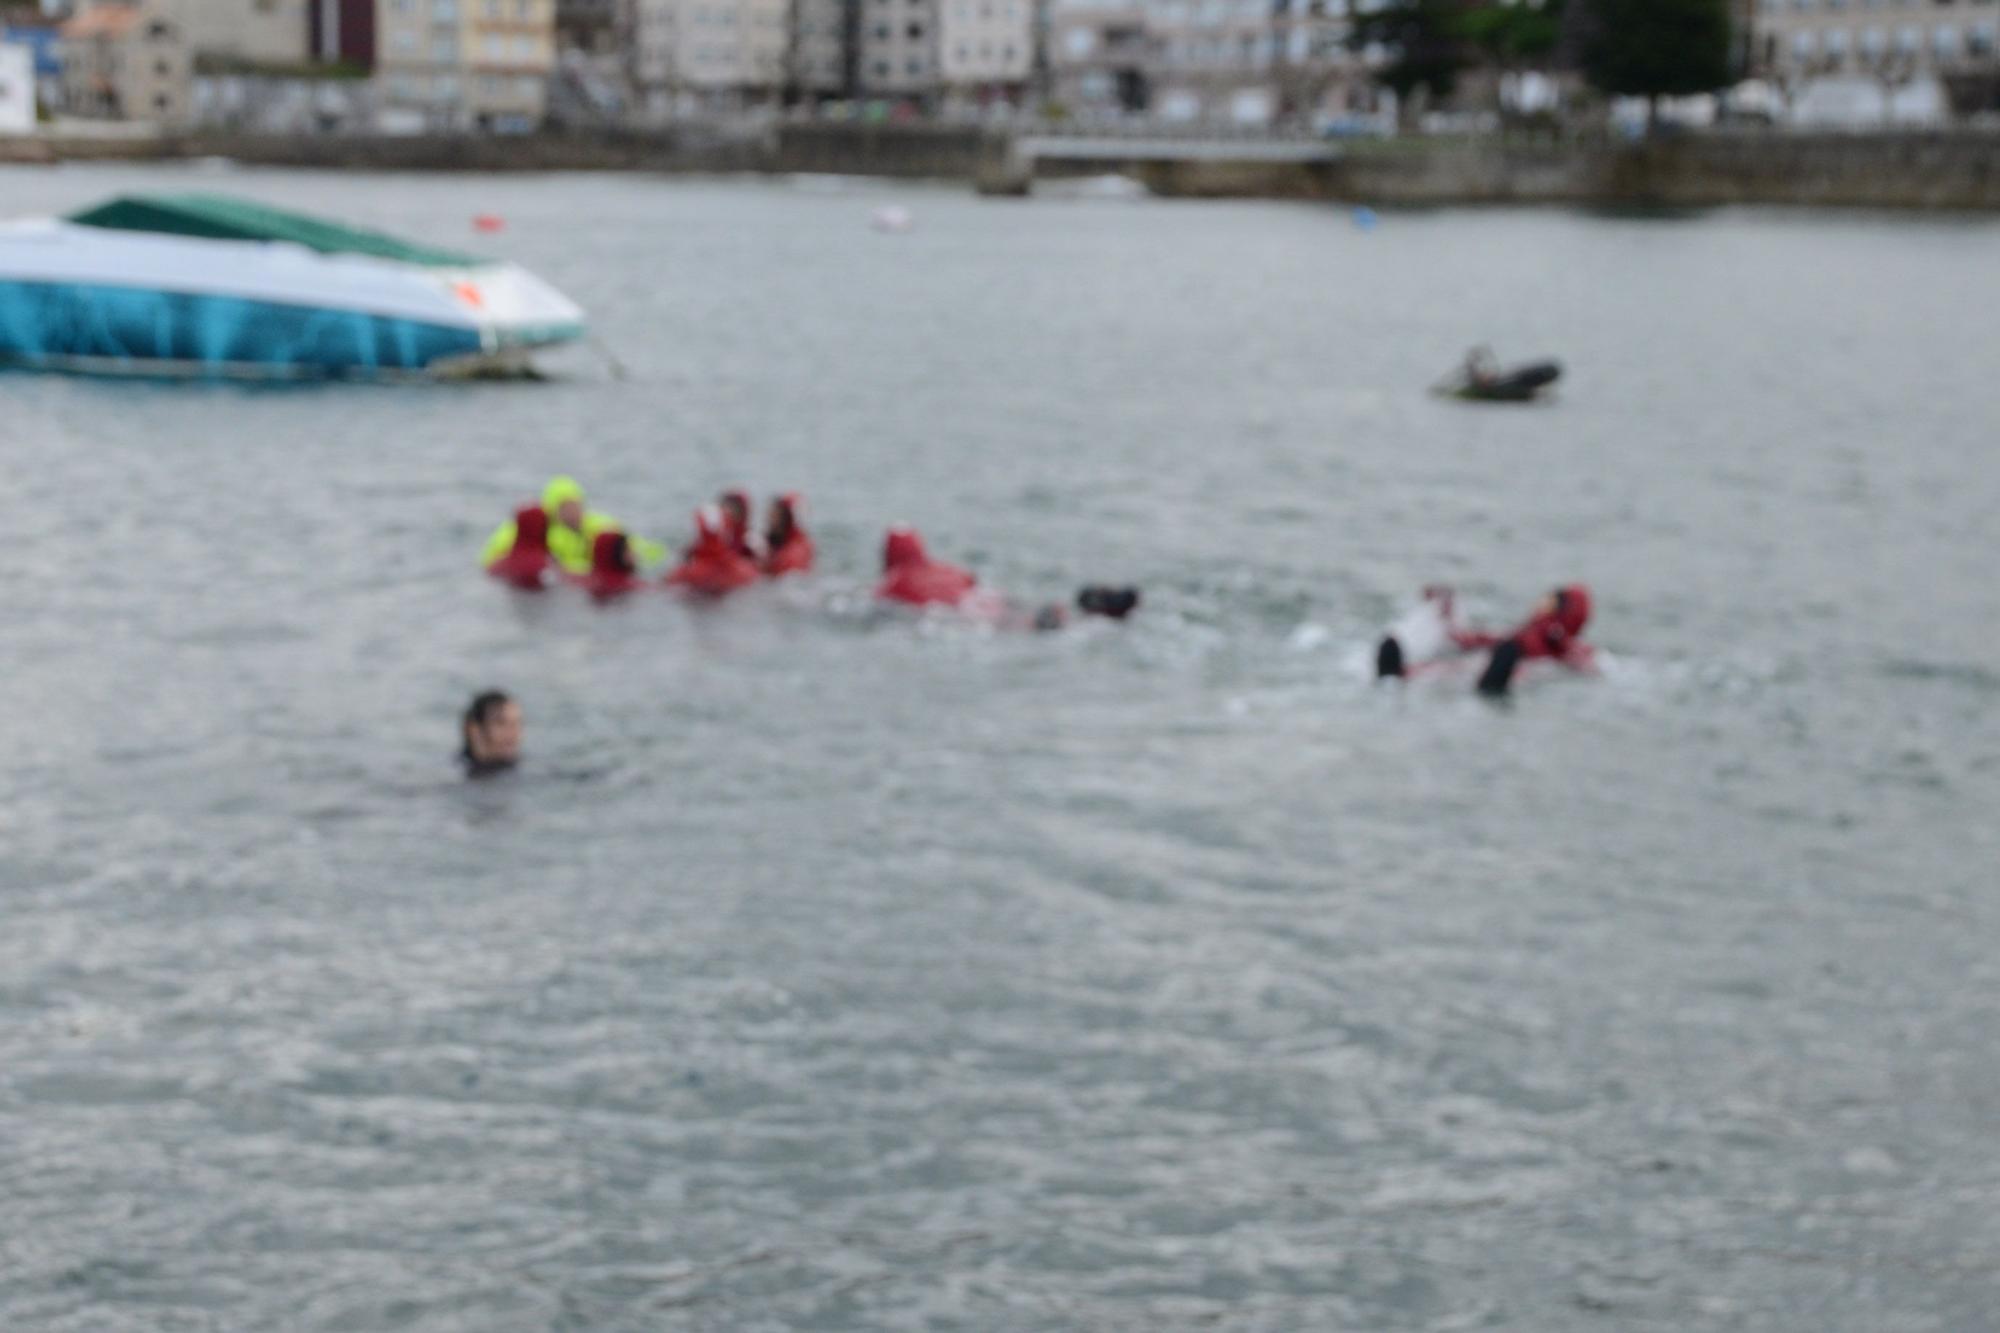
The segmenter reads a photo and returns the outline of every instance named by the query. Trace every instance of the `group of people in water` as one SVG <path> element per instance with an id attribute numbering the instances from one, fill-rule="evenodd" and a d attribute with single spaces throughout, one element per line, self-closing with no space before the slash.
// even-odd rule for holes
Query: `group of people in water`
<path id="1" fill-rule="evenodd" d="M 665 560 L 665 547 L 630 535 L 617 520 L 588 508 L 581 486 L 570 477 L 557 477 L 546 486 L 540 503 L 523 506 L 490 537 L 482 559 L 488 574 L 518 589 L 537 590 L 559 583 L 575 584 L 599 600 L 614 600 L 650 585 L 640 566 Z M 695 536 L 659 583 L 690 595 L 716 599 L 758 582 L 812 571 L 816 556 L 814 544 L 802 521 L 802 502 L 795 492 L 771 500 L 762 534 L 753 532 L 751 498 L 741 490 L 729 490 L 695 513 Z M 1026 608 L 980 585 L 970 570 L 931 557 L 918 532 L 895 526 L 885 536 L 877 601 L 901 606 L 949 608 L 969 618 L 1002 628 L 1056 629 L 1068 621 L 1070 609 L 1058 603 Z M 1092 584 L 1079 591 L 1073 605 L 1079 614 L 1122 620 L 1139 605 L 1138 589 Z"/>
<path id="2" fill-rule="evenodd" d="M 1545 661 L 1582 673 L 1595 669 L 1595 652 L 1582 636 L 1593 609 L 1588 587 L 1570 583 L 1543 597 L 1524 621 L 1502 634 L 1460 624 L 1451 588 L 1427 586 L 1418 604 L 1396 620 L 1376 646 L 1375 677 L 1404 680 L 1437 673 L 1485 653 L 1476 689 L 1490 698 L 1506 695 L 1523 663 Z M 640 565 L 662 563 L 669 553 L 663 545 L 630 535 L 617 520 L 588 508 L 581 486 L 570 477 L 557 477 L 546 486 L 540 503 L 523 506 L 489 538 L 482 561 L 489 575 L 513 587 L 537 591 L 562 582 L 579 586 L 598 600 L 613 600 L 653 584 Z M 696 512 L 694 537 L 658 584 L 695 596 L 717 598 L 762 581 L 807 573 L 815 566 L 816 550 L 803 522 L 801 497 L 789 492 L 770 500 L 761 532 L 753 531 L 751 499 L 741 490 L 730 490 Z M 972 571 L 932 557 L 915 529 L 893 526 L 885 536 L 875 600 L 889 606 L 948 609 L 973 621 L 1001 628 L 1048 630 L 1067 624 L 1072 609 L 1058 603 L 1026 607 L 981 585 Z M 474 697 L 461 720 L 462 758 L 472 774 L 500 772 L 517 762 L 521 732 L 521 709 L 506 693 L 490 689 Z M 1075 594 L 1074 612 L 1122 621 L 1140 605 L 1137 588 L 1092 584 Z"/>

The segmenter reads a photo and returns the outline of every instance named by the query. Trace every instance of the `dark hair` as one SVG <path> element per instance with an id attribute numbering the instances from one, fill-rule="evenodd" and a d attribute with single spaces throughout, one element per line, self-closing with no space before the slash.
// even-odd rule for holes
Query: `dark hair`
<path id="1" fill-rule="evenodd" d="M 497 689 L 488 689 L 475 695 L 468 705 L 462 717 L 461 732 L 461 756 L 468 763 L 476 762 L 472 749 L 469 731 L 474 728 L 483 728 L 499 710 L 512 701 L 511 696 L 505 692 Z"/>
<path id="2" fill-rule="evenodd" d="M 1085 613 L 1115 619 L 1124 619 L 1141 601 L 1139 589 L 1133 587 L 1114 587 L 1103 585 L 1089 585 L 1080 590 L 1076 597 L 1076 606 Z"/>

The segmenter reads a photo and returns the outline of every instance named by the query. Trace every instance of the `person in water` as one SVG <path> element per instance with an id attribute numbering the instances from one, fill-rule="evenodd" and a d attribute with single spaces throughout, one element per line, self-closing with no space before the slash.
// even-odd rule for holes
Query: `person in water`
<path id="1" fill-rule="evenodd" d="M 474 696 L 464 712 L 461 723 L 461 759 L 470 777 L 486 776 L 512 768 L 518 763 L 523 729 L 521 708 L 505 691 L 489 689 Z"/>
<path id="2" fill-rule="evenodd" d="M 600 534 L 622 526 L 610 516 L 587 509 L 583 489 L 572 477 L 560 476 L 551 480 L 543 492 L 541 507 L 547 522 L 546 543 L 550 555 L 565 573 L 585 577 L 592 571 L 594 542 Z M 518 519 L 508 521 L 495 531 L 486 546 L 482 562 L 489 565 L 513 549 L 518 533 Z M 628 537 L 636 558 L 651 562 L 664 558 L 665 550 L 655 543 Z"/>
<path id="3" fill-rule="evenodd" d="M 593 542 L 592 567 L 586 575 L 572 577 L 596 600 L 609 600 L 637 590 L 645 585 L 639 576 L 627 535 L 616 529 L 599 533 Z"/>
<path id="4" fill-rule="evenodd" d="M 970 570 L 931 558 L 920 535 L 908 527 L 891 528 L 884 541 L 883 575 L 874 593 L 879 600 L 915 607 L 947 606 L 985 623 L 1005 628 L 1059 629 L 1068 622 L 1067 609 L 1054 602 L 1029 611 L 980 586 Z M 1083 614 L 1122 620 L 1140 603 L 1138 589 L 1091 585 L 1078 592 L 1075 606 Z"/>
<path id="5" fill-rule="evenodd" d="M 540 506 L 527 506 L 516 512 L 510 546 L 501 553 L 486 560 L 485 568 L 490 575 L 514 587 L 529 590 L 539 590 L 546 586 L 546 579 L 553 563 L 548 544 L 548 517 Z"/>
<path id="6" fill-rule="evenodd" d="M 754 561 L 759 558 L 751 538 L 752 511 L 749 493 L 738 489 L 721 492 L 715 503 L 721 515 L 721 531 L 737 554 Z"/>
<path id="7" fill-rule="evenodd" d="M 1505 635 L 1460 627 L 1455 620 L 1451 590 L 1437 586 L 1425 589 L 1425 607 L 1400 621 L 1377 647 L 1377 678 L 1406 677 L 1414 665 L 1447 647 L 1463 652 L 1487 651 L 1488 659 L 1477 686 L 1480 693 L 1496 697 L 1506 694 L 1521 663 L 1533 660 L 1550 660 L 1582 673 L 1594 668 L 1594 649 L 1581 638 L 1593 608 L 1588 587 L 1574 583 L 1557 589 L 1538 603 L 1526 620 Z"/>
<path id="8" fill-rule="evenodd" d="M 765 531 L 765 550 L 761 563 L 762 573 L 771 578 L 811 571 L 815 556 L 814 545 L 799 520 L 800 498 L 796 493 L 786 493 L 771 501 Z"/>
<path id="9" fill-rule="evenodd" d="M 1490 348 L 1482 344 L 1469 350 L 1466 356 L 1463 369 L 1466 383 L 1471 387 L 1482 389 L 1491 387 L 1499 380 L 1499 370 L 1496 357 Z"/>
<path id="10" fill-rule="evenodd" d="M 760 573 L 757 562 L 743 551 L 741 544 L 730 535 L 727 515 L 717 506 L 706 506 L 695 513 L 697 536 L 678 565 L 665 579 L 666 585 L 705 596 L 720 597 L 758 580 Z"/>

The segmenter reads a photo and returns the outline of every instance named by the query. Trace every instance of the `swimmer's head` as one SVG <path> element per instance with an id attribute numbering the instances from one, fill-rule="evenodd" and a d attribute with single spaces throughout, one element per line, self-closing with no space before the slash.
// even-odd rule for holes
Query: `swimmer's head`
<path id="1" fill-rule="evenodd" d="M 593 567 L 597 572 L 633 574 L 637 570 L 626 534 L 615 529 L 598 534 L 593 544 Z"/>
<path id="2" fill-rule="evenodd" d="M 569 528 L 581 531 L 585 520 L 585 497 L 581 487 L 572 477 L 560 476 L 550 481 L 543 494 L 543 509 L 551 518 Z"/>
<path id="3" fill-rule="evenodd" d="M 475 774 L 495 771 L 513 766 L 518 761 L 522 732 L 522 715 L 518 704 L 502 690 L 486 690 L 475 696 L 468 705 L 462 718 L 462 757 L 470 772 Z"/>
<path id="4" fill-rule="evenodd" d="M 1557 589 L 1550 598 L 1550 612 L 1571 636 L 1580 634 L 1589 621 L 1591 610 L 1590 594 L 1586 586 L 1578 584 Z"/>
<path id="5" fill-rule="evenodd" d="M 907 527 L 896 527 L 889 530 L 885 538 L 883 552 L 883 566 L 885 571 L 907 566 L 919 566 L 927 563 L 928 557 L 922 538 L 915 530 Z"/>
<path id="6" fill-rule="evenodd" d="M 516 535 L 515 546 L 517 550 L 534 551 L 547 551 L 548 517 L 546 511 L 537 506 L 530 506 L 518 511 L 516 518 Z"/>
<path id="7" fill-rule="evenodd" d="M 730 490 L 720 493 L 716 502 L 728 531 L 739 535 L 748 531 L 751 519 L 750 500 L 746 492 L 739 490 Z"/>
<path id="8" fill-rule="evenodd" d="M 798 527 L 797 509 L 800 502 L 796 493 L 786 493 L 772 500 L 769 508 L 766 530 L 766 540 L 770 546 L 777 547 L 790 539 Z"/>
<path id="9" fill-rule="evenodd" d="M 1134 587 L 1115 587 L 1104 585 L 1089 585 L 1080 590 L 1075 599 L 1079 610 L 1086 614 L 1121 620 L 1127 617 L 1138 605 L 1141 599 L 1139 590 Z"/>

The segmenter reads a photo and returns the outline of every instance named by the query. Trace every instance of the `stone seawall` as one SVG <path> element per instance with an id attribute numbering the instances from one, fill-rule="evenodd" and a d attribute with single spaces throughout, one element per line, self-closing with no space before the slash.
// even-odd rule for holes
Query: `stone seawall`
<path id="1" fill-rule="evenodd" d="M 1946 132 L 1867 135 L 1720 134 L 1679 136 L 1638 145 L 1497 139 L 1369 141 L 1338 145 L 1323 161 L 1255 161 L 1207 152 L 1182 158 L 1105 151 L 1102 160 L 1023 161 L 1007 134 L 973 128 L 819 123 L 752 128 L 682 127 L 665 131 L 602 131 L 511 137 L 261 136 L 202 132 L 140 139 L 0 139 L 0 162 L 228 158 L 247 163 L 329 169 L 516 171 L 609 170 L 684 172 L 817 173 L 975 181 L 997 193 L 1019 193 L 1037 178 L 1117 173 L 1131 176 L 1164 196 L 1290 198 L 1407 206 L 1554 204 L 1701 206 L 1727 204 L 2000 210 L 2000 135 Z"/>

